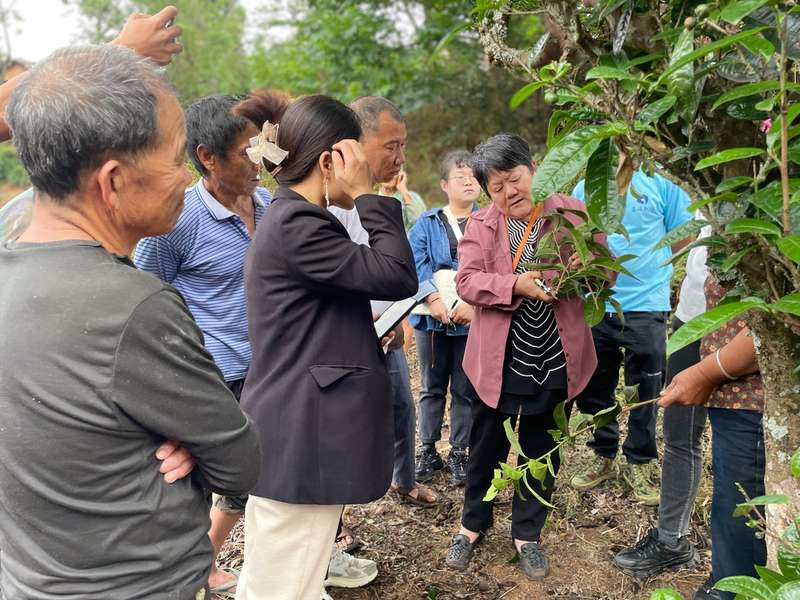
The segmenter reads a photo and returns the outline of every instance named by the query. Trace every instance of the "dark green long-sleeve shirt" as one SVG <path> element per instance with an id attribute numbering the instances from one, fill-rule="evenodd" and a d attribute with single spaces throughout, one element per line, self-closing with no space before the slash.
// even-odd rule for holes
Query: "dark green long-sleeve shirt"
<path id="1" fill-rule="evenodd" d="M 214 554 L 207 533 L 209 525 L 208 490 L 229 495 L 245 494 L 256 484 L 261 458 L 258 429 L 240 409 L 203 344 L 203 337 L 178 291 L 151 275 L 135 269 L 129 261 L 109 254 L 95 242 L 71 241 L 46 244 L 11 243 L 0 247 L 0 587 L 2 598 L 43 600 L 51 598 L 181 600 L 192 597 L 206 582 Z M 154 452 L 167 439 L 176 440 L 190 451 L 198 464 L 191 476 L 166 485 Z"/>

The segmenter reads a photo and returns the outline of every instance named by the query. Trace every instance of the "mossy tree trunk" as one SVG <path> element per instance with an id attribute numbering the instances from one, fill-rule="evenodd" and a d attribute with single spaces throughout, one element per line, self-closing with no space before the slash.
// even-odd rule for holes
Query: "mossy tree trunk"
<path id="1" fill-rule="evenodd" d="M 800 382 L 791 376 L 796 364 L 795 355 L 800 344 L 800 337 L 796 335 L 780 320 L 767 313 L 753 311 L 747 320 L 755 336 L 758 360 L 763 380 L 766 407 L 763 422 L 766 460 L 765 467 L 765 488 L 767 494 L 785 494 L 793 501 L 789 504 L 767 506 L 766 510 L 769 529 L 779 535 L 793 522 L 796 514 L 800 513 L 800 487 L 791 472 L 790 461 L 795 451 L 800 445 Z M 777 544 L 768 538 L 769 566 L 777 571 Z"/>

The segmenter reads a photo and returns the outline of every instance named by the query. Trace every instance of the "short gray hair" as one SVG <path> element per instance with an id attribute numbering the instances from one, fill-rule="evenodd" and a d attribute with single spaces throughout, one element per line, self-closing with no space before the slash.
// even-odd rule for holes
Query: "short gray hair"
<path id="1" fill-rule="evenodd" d="M 489 175 L 492 171 L 499 172 L 508 172 L 519 166 L 525 166 L 529 171 L 533 172 L 532 158 L 529 146 L 520 136 L 508 133 L 501 133 L 481 142 L 473 151 L 471 162 L 473 173 L 480 187 L 489 195 L 487 188 Z"/>
<path id="2" fill-rule="evenodd" d="M 368 137 L 378 133 L 380 129 L 380 115 L 386 112 L 398 123 L 406 123 L 401 111 L 391 102 L 385 98 L 374 96 L 363 96 L 351 102 L 350 107 L 358 116 L 361 126 L 363 134 Z"/>
<path id="3" fill-rule="evenodd" d="M 6 107 L 5 118 L 12 132 L 19 159 L 35 188 L 55 200 L 62 200 L 80 189 L 84 177 L 112 157 L 133 160 L 141 153 L 157 147 L 162 141 L 158 120 L 160 98 L 174 93 L 172 85 L 160 69 L 152 62 L 137 55 L 130 49 L 118 46 L 104 45 L 100 46 L 74 46 L 56 51 L 25 74 L 14 90 Z"/>

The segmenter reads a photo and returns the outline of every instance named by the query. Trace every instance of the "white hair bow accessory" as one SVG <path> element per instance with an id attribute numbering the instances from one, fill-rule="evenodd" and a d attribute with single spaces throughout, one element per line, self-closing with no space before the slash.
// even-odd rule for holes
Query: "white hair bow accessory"
<path id="1" fill-rule="evenodd" d="M 263 124 L 262 132 L 257 136 L 250 138 L 249 142 L 251 147 L 246 150 L 251 161 L 256 164 L 261 163 L 264 158 L 277 167 L 269 174 L 273 176 L 281 169 L 280 164 L 289 153 L 277 146 L 277 137 L 279 124 L 272 124 L 268 121 Z"/>

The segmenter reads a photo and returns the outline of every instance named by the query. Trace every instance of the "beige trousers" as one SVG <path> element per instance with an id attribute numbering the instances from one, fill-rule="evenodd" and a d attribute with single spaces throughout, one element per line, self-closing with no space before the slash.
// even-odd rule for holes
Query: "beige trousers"
<path id="1" fill-rule="evenodd" d="M 244 564 L 237 588 L 236 600 L 320 600 L 322 589 L 333 547 L 340 516 L 343 509 L 343 505 L 311 505 L 289 504 L 251 495 L 245 509 L 245 533 Z"/>

